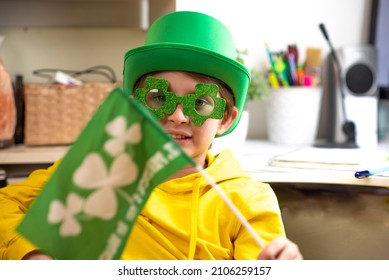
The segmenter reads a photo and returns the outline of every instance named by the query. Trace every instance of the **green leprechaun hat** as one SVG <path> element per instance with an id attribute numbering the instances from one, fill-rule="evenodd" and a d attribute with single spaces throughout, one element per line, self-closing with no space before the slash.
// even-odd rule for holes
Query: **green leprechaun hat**
<path id="1" fill-rule="evenodd" d="M 132 92 L 134 85 L 139 78 L 145 74 L 156 71 L 169 70 L 175 70 L 193 72 L 210 76 L 218 79 L 224 82 L 232 89 L 235 101 L 235 105 L 239 111 L 238 117 L 229 129 L 223 135 L 227 134 L 234 130 L 240 119 L 246 100 L 248 87 L 250 80 L 250 71 L 236 60 L 237 55 L 236 48 L 231 34 L 225 25 L 218 20 L 210 16 L 197 12 L 179 11 L 164 15 L 155 21 L 149 29 L 144 46 L 138 47 L 130 50 L 125 54 L 123 80 L 123 85 L 125 92 Z"/>

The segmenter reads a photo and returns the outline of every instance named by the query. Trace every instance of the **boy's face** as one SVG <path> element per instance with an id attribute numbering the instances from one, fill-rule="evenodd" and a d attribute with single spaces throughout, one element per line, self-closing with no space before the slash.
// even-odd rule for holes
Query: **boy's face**
<path id="1" fill-rule="evenodd" d="M 225 117 L 220 119 L 210 118 L 206 119 L 200 126 L 198 122 L 193 123 L 192 118 L 184 114 L 183 104 L 178 103 L 176 109 L 170 114 L 162 115 L 160 122 L 164 129 L 169 133 L 188 155 L 195 159 L 196 162 L 203 165 L 206 153 L 214 139 L 216 134 L 222 134 L 227 130 L 235 119 L 237 114 L 237 110 L 232 117 Z M 196 85 L 200 83 L 198 80 L 184 72 L 176 71 L 164 71 L 153 74 L 153 77 L 167 80 L 169 85 L 168 91 L 175 93 L 179 98 L 189 94 L 194 94 Z"/>

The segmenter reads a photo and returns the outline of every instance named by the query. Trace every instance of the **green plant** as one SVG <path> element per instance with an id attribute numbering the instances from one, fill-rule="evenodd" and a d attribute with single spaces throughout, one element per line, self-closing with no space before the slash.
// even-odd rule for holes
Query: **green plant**
<path id="1" fill-rule="evenodd" d="M 247 95 L 248 93 L 247 99 L 248 101 L 253 100 L 263 100 L 267 98 L 270 94 L 270 86 L 267 77 L 266 71 L 257 69 L 249 69 L 251 74 L 251 79 Z M 244 55 L 245 56 L 249 55 L 248 54 L 248 50 L 246 49 L 244 50 L 237 50 L 237 61 L 238 61 L 244 65 L 245 65 Z"/>

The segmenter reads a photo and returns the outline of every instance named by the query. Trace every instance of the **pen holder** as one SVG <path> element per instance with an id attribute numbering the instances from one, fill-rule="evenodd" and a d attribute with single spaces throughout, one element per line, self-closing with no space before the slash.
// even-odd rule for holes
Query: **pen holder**
<path id="1" fill-rule="evenodd" d="M 268 135 L 270 142 L 287 145 L 310 145 L 314 143 L 316 138 L 321 105 L 322 87 L 289 87 L 287 88 L 272 89 L 271 95 L 266 101 L 266 119 Z"/>

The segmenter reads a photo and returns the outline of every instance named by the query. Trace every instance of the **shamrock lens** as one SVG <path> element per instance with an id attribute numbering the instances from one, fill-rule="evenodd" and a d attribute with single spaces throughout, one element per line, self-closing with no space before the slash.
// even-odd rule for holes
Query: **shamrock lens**
<path id="1" fill-rule="evenodd" d="M 155 109 L 159 109 L 163 107 L 165 105 L 166 101 L 166 97 L 165 93 L 161 90 L 157 89 L 152 89 L 146 94 L 145 99 L 146 105 L 155 110 Z"/>
<path id="2" fill-rule="evenodd" d="M 207 116 L 211 115 L 215 107 L 215 102 L 211 95 L 204 94 L 200 96 L 195 100 L 195 109 L 197 113 L 203 116 Z"/>

